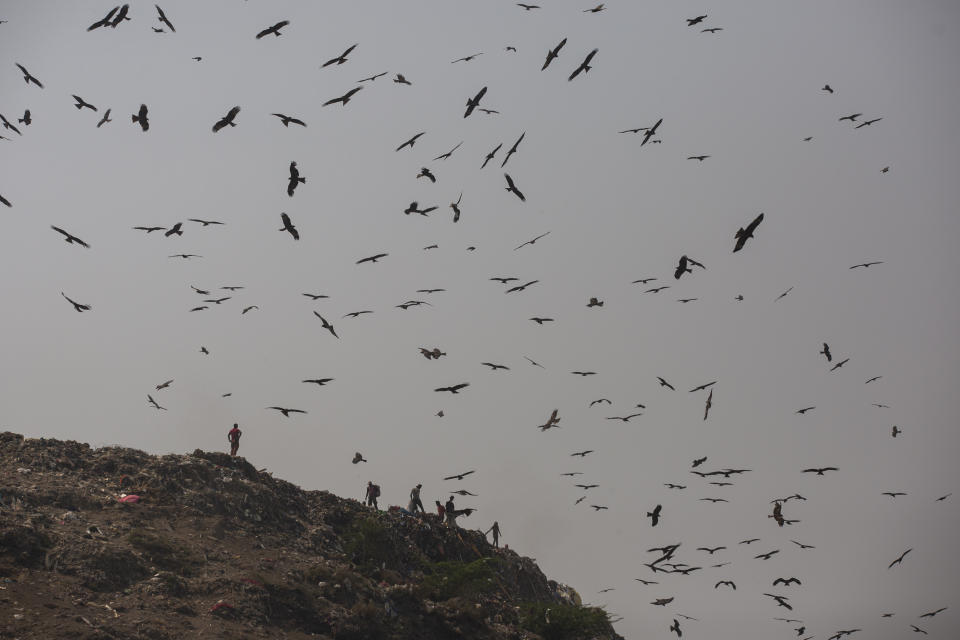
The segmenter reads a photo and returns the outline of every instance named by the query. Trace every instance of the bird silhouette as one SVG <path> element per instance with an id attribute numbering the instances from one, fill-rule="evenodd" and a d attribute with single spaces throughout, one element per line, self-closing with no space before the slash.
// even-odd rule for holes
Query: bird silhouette
<path id="1" fill-rule="evenodd" d="M 333 325 L 328 322 L 325 318 L 315 311 L 312 313 L 321 320 L 322 327 L 328 330 L 334 337 L 339 339 L 339 337 L 336 333 Z"/>
<path id="2" fill-rule="evenodd" d="M 470 385 L 468 383 L 460 383 L 455 385 L 433 389 L 437 392 L 447 391 L 453 394 L 458 394 L 460 390 Z"/>
<path id="3" fill-rule="evenodd" d="M 330 59 L 325 62 L 321 68 L 333 65 L 341 65 L 347 62 L 347 56 L 359 45 L 355 44 L 345 50 L 343 53 L 336 57 Z"/>
<path id="4" fill-rule="evenodd" d="M 893 561 L 888 565 L 888 569 L 893 567 L 894 565 L 901 564 L 905 556 L 912 551 L 912 548 L 909 548 L 901 554 L 898 558 Z"/>
<path id="5" fill-rule="evenodd" d="M 85 248 L 90 248 L 89 244 L 88 244 L 79 238 L 56 226 L 51 225 L 51 228 L 61 234 L 65 237 L 65 241 L 69 244 L 77 244 Z"/>
<path id="6" fill-rule="evenodd" d="M 321 378 L 317 379 L 306 379 L 301 382 L 315 384 L 319 386 L 323 386 L 330 382 L 334 380 L 334 378 Z"/>
<path id="7" fill-rule="evenodd" d="M 594 57 L 598 53 L 598 49 L 593 49 L 586 57 L 582 63 L 572 72 L 568 78 L 568 81 L 571 81 L 578 76 L 581 72 L 586 73 L 591 69 L 590 63 Z"/>
<path id="8" fill-rule="evenodd" d="M 517 188 L 513 180 L 510 175 L 505 173 L 504 176 L 507 182 L 506 190 L 515 194 L 521 201 L 525 201 L 525 197 L 523 193 Z"/>
<path id="9" fill-rule="evenodd" d="M 657 376 L 660 386 L 669 388 L 670 390 L 675 391 L 675 387 L 664 379 L 664 378 Z"/>
<path id="10" fill-rule="evenodd" d="M 463 117 L 466 118 L 473 113 L 474 109 L 476 109 L 479 105 L 480 100 L 481 100 L 487 91 L 487 87 L 485 86 L 472 98 L 468 99 L 466 105 L 466 109 Z"/>
<path id="11" fill-rule="evenodd" d="M 290 123 L 306 127 L 307 125 L 303 120 L 283 114 L 279 113 L 274 113 L 270 115 L 278 117 L 281 121 L 284 126 L 288 127 Z"/>
<path id="12" fill-rule="evenodd" d="M 172 33 L 176 31 L 174 27 L 167 17 L 164 12 L 158 5 L 154 5 L 158 13 L 158 20 L 169 28 Z"/>
<path id="13" fill-rule="evenodd" d="M 367 257 L 357 261 L 356 264 L 360 264 L 368 262 L 372 263 L 376 263 L 380 259 L 389 255 L 389 254 L 385 253 L 382 253 Z"/>
<path id="14" fill-rule="evenodd" d="M 305 414 L 308 412 L 304 410 L 280 407 L 278 406 L 272 406 L 267 408 L 279 411 L 284 417 L 290 417 L 290 413 L 296 413 Z"/>
<path id="15" fill-rule="evenodd" d="M 443 480 L 462 480 L 468 475 L 475 473 L 475 470 L 471 470 L 460 474 L 456 474 L 443 478 Z"/>
<path id="16" fill-rule="evenodd" d="M 267 35 L 271 34 L 271 33 L 278 37 L 282 35 L 280 30 L 284 27 L 290 24 L 290 20 L 284 20 L 277 23 L 272 26 L 262 30 L 255 37 L 256 39 L 260 39 Z"/>
<path id="17" fill-rule="evenodd" d="M 510 158 L 513 154 L 517 152 L 519 146 L 525 137 L 525 133 L 524 131 L 508 151 L 501 165 L 501 168 L 505 167 Z"/>
<path id="18" fill-rule="evenodd" d="M 659 521 L 662 508 L 662 505 L 658 504 L 651 512 L 647 512 L 646 516 L 651 518 L 651 526 L 656 526 Z"/>
<path id="19" fill-rule="evenodd" d="M 427 132 L 420 132 L 409 139 L 396 148 L 395 151 L 399 151 L 408 146 L 412 149 L 418 139 Z"/>
<path id="20" fill-rule="evenodd" d="M 565 36 L 560 42 L 560 43 L 550 50 L 547 53 L 546 59 L 542 66 L 541 71 L 545 70 L 551 63 L 559 54 L 559 52 L 567 42 L 567 38 Z"/>
<path id="21" fill-rule="evenodd" d="M 137 123 L 141 126 L 142 131 L 145 132 L 149 130 L 148 109 L 145 104 L 141 104 L 138 113 L 131 116 L 132 122 Z"/>
<path id="22" fill-rule="evenodd" d="M 364 87 L 355 87 L 342 96 L 328 100 L 329 101 L 324 102 L 322 106 L 328 106 L 339 102 L 344 106 L 348 103 L 355 94 Z"/>
<path id="23" fill-rule="evenodd" d="M 220 119 L 213 125 L 212 130 L 215 134 L 226 126 L 236 127 L 235 119 L 241 109 L 238 105 L 229 110 L 227 114 Z"/>
<path id="24" fill-rule="evenodd" d="M 278 230 L 282 232 L 287 230 L 294 239 L 295 240 L 299 240 L 300 236 L 298 231 L 291 221 L 290 217 L 285 213 L 281 213 L 281 217 L 283 226 Z"/>
<path id="25" fill-rule="evenodd" d="M 36 85 L 40 88 L 44 88 L 44 85 L 26 69 L 23 65 L 19 63 L 14 63 L 20 70 L 22 72 L 24 81 L 28 84 L 32 83 Z"/>
<path id="26" fill-rule="evenodd" d="M 760 213 L 755 219 L 748 224 L 745 228 L 741 227 L 735 234 L 736 243 L 733 252 L 736 253 L 742 249 L 748 239 L 754 237 L 754 232 L 764 218 L 764 213 Z"/>
<path id="27" fill-rule="evenodd" d="M 92 306 L 88 304 L 82 304 L 77 302 L 73 300 L 67 296 L 61 291 L 61 295 L 72 305 L 76 311 L 82 313 L 82 312 L 91 310 Z"/>
<path id="28" fill-rule="evenodd" d="M 293 197 L 295 190 L 298 185 L 306 182 L 306 178 L 301 176 L 297 167 L 297 161 L 292 161 L 289 166 L 289 177 L 287 191 L 288 196 Z"/>
<path id="29" fill-rule="evenodd" d="M 166 408 L 161 406 L 156 402 L 152 396 L 148 394 L 148 401 L 155 409 L 160 410 L 167 410 Z"/>

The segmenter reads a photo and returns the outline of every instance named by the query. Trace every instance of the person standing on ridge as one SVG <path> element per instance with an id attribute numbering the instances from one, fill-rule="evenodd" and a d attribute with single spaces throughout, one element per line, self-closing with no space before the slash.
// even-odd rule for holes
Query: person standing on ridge
<path id="1" fill-rule="evenodd" d="M 230 453 L 231 457 L 236 457 L 239 446 L 239 442 L 242 432 L 238 427 L 238 423 L 234 423 L 233 428 L 228 433 L 228 440 L 231 445 L 231 449 Z"/>
<path id="2" fill-rule="evenodd" d="M 368 480 L 365 497 L 367 506 L 372 506 L 375 510 L 378 509 L 377 499 L 380 494 L 380 487 Z"/>
<path id="3" fill-rule="evenodd" d="M 421 501 L 420 494 L 422 484 L 419 484 L 410 491 L 410 501 L 407 510 L 415 514 L 418 507 L 421 513 L 425 513 L 425 510 Z"/>
<path id="4" fill-rule="evenodd" d="M 498 521 L 494 521 L 493 526 L 484 534 L 492 532 L 493 536 L 493 543 L 495 548 L 499 548 L 498 541 L 499 543 L 500 531 Z"/>

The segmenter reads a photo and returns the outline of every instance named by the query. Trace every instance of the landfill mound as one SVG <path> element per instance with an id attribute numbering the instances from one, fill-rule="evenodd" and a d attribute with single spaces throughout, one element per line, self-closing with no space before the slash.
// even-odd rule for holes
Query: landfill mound
<path id="1" fill-rule="evenodd" d="M 377 511 L 325 491 L 305 491 L 249 464 L 245 459 L 198 450 L 188 455 L 156 456 L 119 446 L 95 449 L 81 442 L 26 438 L 7 431 L 0 434 L 0 638 L 49 638 L 178 640 L 182 638 L 327 638 L 343 640 L 475 638 L 479 639 L 620 640 L 603 609 L 582 606 L 575 590 L 547 579 L 532 560 L 490 545 L 481 532 L 446 526 L 433 514 L 411 516 L 402 511 Z"/>

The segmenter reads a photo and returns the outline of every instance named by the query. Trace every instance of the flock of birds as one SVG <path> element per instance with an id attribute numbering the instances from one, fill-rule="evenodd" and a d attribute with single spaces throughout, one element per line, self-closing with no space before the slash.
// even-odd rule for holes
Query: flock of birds
<path id="1" fill-rule="evenodd" d="M 688 575 L 707 570 L 700 561 L 703 556 L 681 558 L 681 542 L 647 550 L 653 557 L 645 565 L 653 576 L 635 579 L 646 586 L 659 585 L 658 574 Z M 657 294 L 671 288 L 677 282 L 707 268 L 704 263 L 686 254 L 679 256 L 666 277 L 644 277 L 631 282 L 645 287 L 643 293 Z M 721 465 L 711 470 L 703 470 L 707 455 L 693 460 L 688 472 L 710 486 L 720 488 L 734 485 L 734 480 L 752 470 Z M 765 214 L 761 212 L 744 217 L 743 226 L 731 231 L 730 253 L 749 251 L 750 244 L 762 241 Z M 233 300 L 244 287 L 239 285 L 206 288 L 189 285 L 203 303 L 194 304 L 189 312 L 202 312 Z M 226 221 L 194 218 L 167 225 L 137 225 L 134 230 L 167 238 L 183 236 L 191 223 L 205 227 L 224 227 Z M 789 590 L 804 584 L 798 577 L 774 575 L 770 585 L 782 593 L 763 593 L 773 606 L 795 614 Z M 517 179 L 505 170 L 510 158 L 521 151 L 526 132 L 522 133 L 500 159 L 505 191 L 522 203 L 528 200 Z M 86 30 L 115 29 L 136 17 L 127 3 L 113 8 Z M 665 119 L 660 117 L 643 126 L 620 130 L 618 134 L 640 134 L 639 146 L 662 143 L 661 130 Z M 793 501 L 806 501 L 802 495 L 797 494 L 773 499 L 769 517 L 780 528 L 800 522 L 783 513 Z M 480 113 L 495 116 L 499 111 L 482 106 L 489 89 L 484 85 L 465 99 L 463 120 Z M 355 87 L 322 103 L 321 108 L 337 105 L 345 108 L 367 84 L 389 74 L 385 71 L 358 80 Z M 24 135 L 24 129 L 35 126 L 29 108 L 14 122 L 0 115 L 5 140 Z M 503 286 L 505 295 L 521 294 L 541 281 L 498 275 L 489 279 Z M 689 388 L 690 394 L 702 394 L 703 422 L 709 419 L 718 379 Z M 213 135 L 240 125 L 242 106 L 233 106 L 211 125 Z M 129 111 L 130 123 L 145 134 L 151 133 L 150 110 L 146 103 Z M 294 198 L 300 187 L 308 182 L 295 161 L 290 161 L 286 189 L 287 197 Z M 592 70 L 599 49 L 593 47 L 576 66 L 571 65 L 567 80 L 571 82 Z M 286 36 L 285 28 L 294 29 L 289 20 L 281 20 L 250 35 L 257 40 Z M 150 28 L 157 33 L 177 33 L 172 21 L 158 5 Z M 446 291 L 442 288 L 418 289 L 420 297 L 394 305 L 401 310 L 433 304 L 423 298 Z M 563 61 L 566 36 L 547 52 L 539 72 Z M 838 371 L 852 359 L 847 354 L 835 361 L 829 344 L 823 343 L 820 351 L 830 372 Z M 647 515 L 650 527 L 657 527 L 662 520 L 670 518 L 670 503 L 652 505 Z M 718 34 L 724 27 L 707 25 L 708 14 L 685 19 L 687 26 L 708 34 Z M 287 234 L 296 243 L 302 236 L 290 214 L 281 212 L 279 232 Z M 646 404 L 637 404 L 620 415 L 603 416 L 607 420 L 627 423 L 644 415 Z M 91 244 L 59 225 L 50 227 L 70 245 L 91 250 Z M 175 382 L 171 379 L 159 384 L 147 395 L 147 404 L 155 410 L 166 411 L 157 398 Z M 308 127 L 306 119 L 280 112 L 262 115 L 277 118 L 282 127 Z M 863 113 L 854 113 L 837 118 L 860 129 L 884 120 L 879 116 L 861 120 Z M 27 85 L 39 91 L 46 87 L 22 62 L 14 63 Z M 322 68 L 346 65 L 359 44 L 353 44 L 340 54 L 323 62 Z M 817 636 L 807 634 L 809 624 L 797 617 L 775 618 L 793 625 L 797 636 L 808 640 Z M 329 317 L 313 310 L 320 330 L 327 332 L 331 339 L 341 339 Z M 544 432 L 561 428 L 560 410 L 554 408 L 543 424 L 533 426 Z M 471 383 L 460 380 L 433 389 L 438 393 L 461 394 Z M 75 312 L 92 312 L 93 306 L 61 291 L 61 295 Z M 453 223 L 459 222 L 466 208 L 462 193 L 449 205 Z M 419 131 L 396 146 L 395 153 L 413 150 L 426 131 Z M 414 200 L 402 213 L 429 216 L 439 205 L 422 206 Z M 264 410 L 275 411 L 287 418 L 308 413 L 307 409 L 273 405 Z M 668 630 L 681 638 L 684 632 L 681 622 L 697 618 L 675 613 Z M 438 347 L 429 345 L 418 350 L 425 359 L 435 361 L 448 355 Z M 487 168 L 504 146 L 502 141 L 480 159 L 479 170 Z M 389 257 L 389 252 L 379 252 L 357 259 L 356 265 L 375 264 Z M 830 466 L 798 468 L 796 472 L 821 476 L 840 469 Z M 73 93 L 75 109 L 101 113 L 99 107 Z M 583 493 L 574 502 L 580 504 L 598 484 L 584 481 L 573 485 Z M 724 545 L 695 548 L 694 554 L 704 553 L 710 558 L 729 549 Z M 661 376 L 653 376 L 662 392 L 677 393 L 677 385 Z M 424 165 L 415 176 L 437 184 L 436 169 Z M 509 364 L 486 361 L 479 363 L 493 373 L 512 369 Z M 332 377 L 305 378 L 301 383 L 320 387 L 335 382 Z M 432 159 L 433 163 L 447 161 L 461 148 L 462 141 L 446 152 Z M 738 590 L 734 579 L 715 580 L 714 589 Z M 514 247 L 517 252 L 550 236 L 550 230 Z M 753 555 L 754 560 L 768 560 L 782 551 L 778 547 Z M 860 629 L 843 629 L 822 637 L 834 640 L 856 633 Z M 96 123 L 97 129 L 111 123 L 112 109 L 106 108 Z M 443 481 L 461 481 L 475 473 L 474 469 L 444 477 Z M 657 597 L 649 604 L 665 608 L 673 602 L 674 596 Z M 452 60 L 450 64 L 469 63 L 486 52 L 478 52 Z M 375 313 L 369 308 L 344 313 L 342 320 Z M 593 296 L 584 302 L 587 308 L 602 309 L 605 301 Z M 848 267 L 853 270 L 884 264 L 880 260 L 869 260 Z M 189 260 L 203 256 L 186 252 L 169 254 L 171 259 Z M 304 292 L 300 295 L 315 302 L 329 297 L 324 293 Z M 589 408 L 613 405 L 607 397 L 590 400 Z M 538 325 L 557 321 L 554 317 L 534 316 L 528 320 Z M 911 548 L 889 563 L 889 571 L 904 562 Z M 530 12 L 542 9 L 536 4 L 515 3 L 519 9 Z M 672 482 L 663 485 L 673 491 L 685 491 L 689 485 Z M 948 608 L 941 607 L 919 615 L 920 619 L 932 618 Z M 569 454 L 582 460 L 595 452 L 591 448 Z M 812 550 L 814 546 L 790 539 L 798 551 Z M 240 315 L 260 309 L 257 304 L 243 304 Z M 802 416 L 816 410 L 816 406 L 802 406 L 795 413 Z M 392 82 L 408 85 L 413 83 L 398 72 Z M 574 370 L 570 374 L 584 377 L 596 375 L 596 371 Z M 596 501 L 588 505 L 599 513 L 610 508 Z M 722 497 L 704 497 L 700 500 L 719 504 L 728 500 Z M 594 14 L 607 10 L 602 3 L 583 12 Z M 0 193 L 0 204 L 13 208 L 12 199 Z M 689 155 L 686 159 L 704 162 L 712 155 Z M 748 546 L 760 540 L 755 538 L 738 541 L 737 546 Z M 360 452 L 355 452 L 352 463 L 368 462 Z M 584 474 L 578 470 L 560 474 L 574 479 Z M 903 432 L 899 426 L 892 426 L 891 435 L 895 439 Z M 676 301 L 685 304 L 697 301 L 697 297 L 683 297 Z M 516 46 L 506 46 L 505 55 L 518 54 Z M 911 623 L 912 632 L 928 634 L 923 628 Z M 883 376 L 875 375 L 865 381 L 866 385 L 879 381 Z M 820 91 L 833 95 L 834 89 L 828 83 Z M 884 492 L 892 498 L 907 495 L 903 492 Z M 790 293 L 792 286 L 773 300 L 778 301 Z M 530 366 L 544 366 L 524 355 Z M 730 562 L 722 562 L 710 566 L 718 570 Z M 463 488 L 453 493 L 475 496 Z M 201 345 L 200 352 L 209 356 L 209 350 Z M 743 301 L 743 295 L 736 295 L 734 301 Z M 947 500 L 949 493 L 936 499 Z M 192 58 L 201 63 L 202 56 Z"/>

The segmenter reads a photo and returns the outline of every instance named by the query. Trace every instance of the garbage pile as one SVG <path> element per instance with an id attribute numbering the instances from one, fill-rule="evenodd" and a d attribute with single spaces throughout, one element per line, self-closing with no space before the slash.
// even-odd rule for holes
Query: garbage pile
<path id="1" fill-rule="evenodd" d="M 323 491 L 307 491 L 256 469 L 243 458 L 197 450 L 191 454 L 158 456 L 120 447 L 93 448 L 80 442 L 30 438 L 0 432 L 0 636 L 20 639 L 60 637 L 171 640 L 183 637 L 240 638 L 420 639 L 431 638 L 618 640 L 605 612 L 582 606 L 574 589 L 547 579 L 534 562 L 508 549 L 494 549 L 481 532 L 444 525 L 433 513 L 413 516 L 401 510 L 379 511 Z M 543 619 L 545 609 L 564 625 Z"/>

